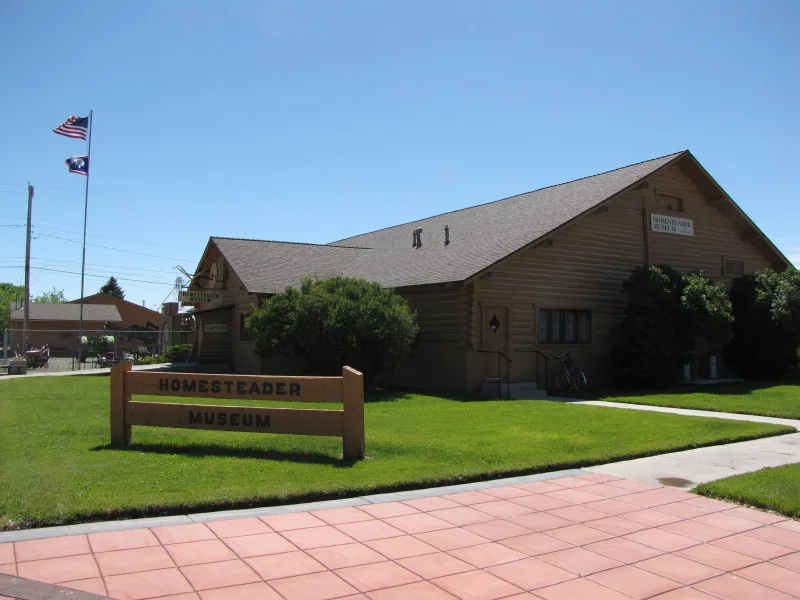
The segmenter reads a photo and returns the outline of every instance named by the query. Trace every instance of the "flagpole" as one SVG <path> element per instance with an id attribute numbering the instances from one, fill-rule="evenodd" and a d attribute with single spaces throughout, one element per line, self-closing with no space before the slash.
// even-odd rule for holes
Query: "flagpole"
<path id="1" fill-rule="evenodd" d="M 86 255 L 86 239 L 88 208 L 88 202 L 89 180 L 91 168 L 91 139 L 93 116 L 93 110 L 90 110 L 89 117 L 88 137 L 87 160 L 89 167 L 86 174 L 85 199 L 84 217 L 83 238 L 81 275 L 80 303 L 80 318 L 78 348 L 78 369 L 81 370 L 81 346 L 83 334 L 84 302 L 85 259 Z M 87 345 L 87 358 L 88 356 L 88 343 Z"/>

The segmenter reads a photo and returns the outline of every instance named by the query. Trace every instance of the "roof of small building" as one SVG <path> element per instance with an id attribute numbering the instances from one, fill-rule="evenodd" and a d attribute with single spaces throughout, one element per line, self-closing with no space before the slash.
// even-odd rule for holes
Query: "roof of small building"
<path id="1" fill-rule="evenodd" d="M 466 281 L 480 274 L 508 256 L 543 240 L 549 235 L 625 190 L 633 188 L 655 172 L 680 160 L 689 161 L 696 173 L 705 178 L 714 192 L 728 199 L 742 223 L 753 228 L 758 229 L 702 168 L 689 151 L 685 150 L 625 167 L 507 198 L 347 238 L 325 245 L 212 237 L 209 242 L 216 245 L 249 292 L 263 294 L 281 293 L 288 285 L 298 285 L 305 275 L 362 277 L 388 287 L 401 287 Z M 412 231 L 422 228 L 421 245 L 412 248 Z M 767 241 L 770 248 L 788 264 L 778 250 Z M 445 244 L 445 226 L 449 233 L 449 243 Z"/>
<path id="2" fill-rule="evenodd" d="M 68 303 L 41 303 L 31 302 L 29 306 L 29 319 L 37 321 L 80 321 L 80 305 Z M 95 322 L 114 322 L 122 320 L 116 305 L 83 304 L 83 320 Z M 24 320 L 24 308 L 18 308 L 11 311 L 10 320 Z"/>

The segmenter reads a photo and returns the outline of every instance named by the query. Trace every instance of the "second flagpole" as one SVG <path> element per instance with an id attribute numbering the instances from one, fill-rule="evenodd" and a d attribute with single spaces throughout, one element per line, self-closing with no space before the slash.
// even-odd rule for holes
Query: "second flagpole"
<path id="1" fill-rule="evenodd" d="M 83 335 L 84 303 L 85 257 L 86 259 L 86 240 L 88 209 L 88 202 L 89 180 L 91 169 L 91 140 L 93 117 L 93 110 L 90 110 L 89 117 L 88 138 L 87 157 L 88 167 L 86 175 L 85 198 L 84 217 L 83 238 L 82 255 L 81 278 L 80 301 L 80 318 L 78 348 L 78 368 L 80 371 L 81 365 L 81 347 Z M 87 345 L 87 358 L 88 356 L 88 343 Z"/>

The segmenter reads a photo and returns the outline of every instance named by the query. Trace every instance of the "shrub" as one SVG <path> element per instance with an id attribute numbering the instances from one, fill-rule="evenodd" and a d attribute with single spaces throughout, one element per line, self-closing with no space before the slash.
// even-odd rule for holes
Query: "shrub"
<path id="1" fill-rule="evenodd" d="M 192 350 L 192 344 L 179 344 L 177 345 L 169 346 L 164 353 L 165 362 L 186 362 Z"/>
<path id="2" fill-rule="evenodd" d="M 287 287 L 285 291 L 266 300 L 263 305 L 254 309 L 247 321 L 247 326 L 255 343 L 256 354 L 261 357 L 282 356 L 293 361 L 302 374 L 338 375 L 345 364 L 362 371 L 368 384 L 384 369 L 391 369 L 408 356 L 418 331 L 414 315 L 403 298 L 392 291 L 362 279 L 335 277 L 322 280 L 310 277 L 303 280 L 299 288 Z"/>
<path id="3" fill-rule="evenodd" d="M 797 362 L 797 348 L 800 344 L 800 274 L 793 269 L 779 273 L 768 269 L 753 275 L 742 276 L 734 280 L 730 292 L 735 320 L 733 330 L 733 337 L 724 354 L 726 362 L 740 376 L 755 379 L 773 379 L 786 374 Z"/>

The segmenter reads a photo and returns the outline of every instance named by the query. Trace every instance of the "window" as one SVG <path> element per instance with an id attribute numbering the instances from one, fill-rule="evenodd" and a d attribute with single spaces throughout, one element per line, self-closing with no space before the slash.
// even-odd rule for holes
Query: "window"
<path id="1" fill-rule="evenodd" d="M 241 313 L 239 323 L 239 333 L 240 341 L 251 341 L 249 331 L 246 326 L 246 320 L 250 315 L 250 313 Z"/>
<path id="2" fill-rule="evenodd" d="M 723 277 L 736 277 L 744 275 L 744 262 L 739 260 L 731 259 L 727 258 L 723 258 Z"/>
<path id="3" fill-rule="evenodd" d="M 591 319 L 592 314 L 590 310 L 552 309 L 541 309 L 539 313 L 539 343 L 546 344 L 556 344 L 560 343 L 573 344 L 586 344 L 591 343 L 592 332 Z"/>
<path id="4" fill-rule="evenodd" d="M 683 198 L 659 193 L 657 195 L 657 208 L 678 212 L 684 212 L 684 203 Z"/>

